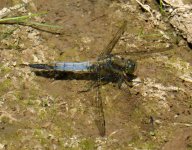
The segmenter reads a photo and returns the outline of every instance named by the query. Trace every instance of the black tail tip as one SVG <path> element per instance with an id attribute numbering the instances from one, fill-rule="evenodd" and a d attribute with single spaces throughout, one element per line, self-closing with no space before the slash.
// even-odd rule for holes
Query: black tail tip
<path id="1" fill-rule="evenodd" d="M 32 68 L 39 69 L 44 69 L 48 70 L 53 69 L 53 67 L 46 64 L 29 64 L 28 66 Z"/>

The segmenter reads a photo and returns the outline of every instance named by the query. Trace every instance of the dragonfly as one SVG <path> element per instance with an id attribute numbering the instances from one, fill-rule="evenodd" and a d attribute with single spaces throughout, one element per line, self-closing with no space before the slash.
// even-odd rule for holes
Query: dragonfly
<path id="1" fill-rule="evenodd" d="M 105 78 L 105 75 L 102 75 L 102 72 L 105 72 L 106 75 L 115 75 L 118 79 L 118 85 L 120 88 L 122 84 L 125 83 L 129 86 L 131 86 L 131 79 L 130 77 L 134 74 L 137 65 L 135 61 L 131 59 L 123 58 L 122 56 L 118 55 L 112 54 L 112 51 L 119 40 L 125 31 L 127 25 L 127 21 L 124 21 L 121 26 L 115 34 L 114 36 L 96 59 L 88 61 L 82 62 L 58 62 L 47 64 L 28 64 L 29 67 L 36 69 L 41 69 L 51 71 L 51 70 L 55 71 L 68 72 L 87 72 L 96 74 L 97 79 L 91 83 L 89 87 L 84 91 L 88 91 L 93 87 L 97 89 L 96 91 L 96 95 L 94 100 L 94 104 L 93 108 L 94 112 L 94 120 L 97 127 L 101 136 L 105 136 L 106 134 L 106 127 L 104 111 L 103 106 L 103 102 L 100 89 L 102 80 Z"/>

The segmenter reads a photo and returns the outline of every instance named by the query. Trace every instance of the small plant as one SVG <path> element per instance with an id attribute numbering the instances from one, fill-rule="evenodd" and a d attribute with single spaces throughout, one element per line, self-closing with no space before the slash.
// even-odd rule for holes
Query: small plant
<path id="1" fill-rule="evenodd" d="M 18 29 L 18 27 L 15 28 L 10 30 L 8 30 L 4 32 L 0 32 L 0 39 L 5 39 L 9 37 L 9 36 L 13 34 L 14 31 Z"/>
<path id="2" fill-rule="evenodd" d="M 164 14 L 165 10 L 164 12 L 163 5 L 163 1 L 161 0 L 159 0 L 159 6 L 161 15 L 162 14 Z"/>
<path id="3" fill-rule="evenodd" d="M 38 13 L 26 15 L 14 17 L 12 17 L 0 19 L 0 24 L 16 24 L 25 26 L 29 26 L 37 29 L 42 30 L 41 27 L 50 28 L 61 28 L 61 26 L 48 24 L 44 23 L 34 22 L 36 21 L 29 21 L 33 18 L 39 16 L 45 15 L 46 13 L 44 12 L 42 13 Z M 46 30 L 43 31 L 45 31 L 54 33 L 58 33 L 56 32 Z"/>

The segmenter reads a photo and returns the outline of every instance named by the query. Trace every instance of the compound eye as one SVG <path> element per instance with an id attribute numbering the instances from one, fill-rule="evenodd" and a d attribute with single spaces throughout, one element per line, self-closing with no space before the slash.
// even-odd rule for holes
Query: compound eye
<path id="1" fill-rule="evenodd" d="M 136 67 L 136 64 L 132 61 L 128 60 L 127 63 L 126 72 L 130 74 L 132 74 L 134 71 Z"/>
<path id="2" fill-rule="evenodd" d="M 133 63 L 129 65 L 133 68 L 134 66 L 135 68 L 135 64 Z"/>

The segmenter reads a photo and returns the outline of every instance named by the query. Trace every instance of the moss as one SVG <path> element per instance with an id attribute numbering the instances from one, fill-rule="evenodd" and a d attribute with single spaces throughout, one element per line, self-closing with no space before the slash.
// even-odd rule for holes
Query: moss
<path id="1" fill-rule="evenodd" d="M 136 140 L 131 142 L 130 145 L 131 145 L 137 149 L 153 150 L 159 149 L 156 144 L 157 143 L 155 143 L 152 141 L 143 141 L 142 139 L 138 139 Z"/>
<path id="2" fill-rule="evenodd" d="M 10 118 L 7 116 L 2 116 L 0 120 L 0 122 L 5 123 L 9 123 L 10 122 Z"/>
<path id="3" fill-rule="evenodd" d="M 0 75 L 3 76 L 6 74 L 10 73 L 12 70 L 12 69 L 8 67 L 0 66 L 1 70 L 1 74 Z"/>
<path id="4" fill-rule="evenodd" d="M 141 119 L 145 116 L 146 116 L 146 113 L 142 110 L 140 109 L 142 108 L 135 108 L 134 112 L 133 110 L 132 117 L 136 120 L 134 121 L 139 121 L 139 123 Z"/>
<path id="5" fill-rule="evenodd" d="M 36 103 L 32 100 L 30 99 L 25 101 L 26 103 L 26 105 L 34 105 Z"/>
<path id="6" fill-rule="evenodd" d="M 143 149 L 149 150 L 153 150 L 157 149 L 157 148 L 153 142 L 148 142 L 147 144 L 146 142 L 142 148 Z"/>
<path id="7" fill-rule="evenodd" d="M 0 83 L 1 87 L 0 85 L 0 94 L 2 94 L 6 92 L 10 89 L 11 85 L 11 80 L 9 79 L 8 79 L 4 80 L 4 81 Z"/>
<path id="8" fill-rule="evenodd" d="M 85 150 L 94 150 L 95 148 L 95 142 L 91 139 L 88 139 L 81 141 L 79 145 L 80 147 L 80 149 Z"/>
<path id="9" fill-rule="evenodd" d="M 192 145 L 190 144 L 187 145 L 187 150 L 192 150 Z"/>
<path id="10" fill-rule="evenodd" d="M 36 129 L 34 133 L 34 135 L 35 139 L 36 139 L 43 145 L 50 143 L 49 142 L 48 138 L 47 137 L 45 132 L 44 134 L 44 131 L 40 129 Z"/>

